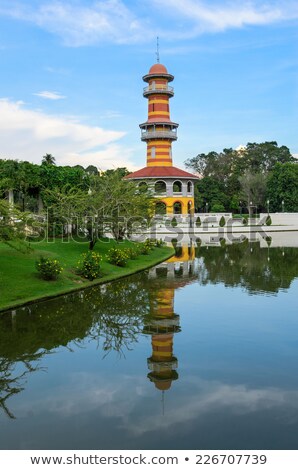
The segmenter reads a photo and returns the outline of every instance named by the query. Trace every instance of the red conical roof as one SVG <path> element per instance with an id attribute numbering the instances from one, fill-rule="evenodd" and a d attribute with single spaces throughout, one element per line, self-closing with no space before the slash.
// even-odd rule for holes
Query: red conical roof
<path id="1" fill-rule="evenodd" d="M 168 72 L 165 66 L 159 63 L 157 63 L 150 67 L 149 74 L 168 74 Z"/>

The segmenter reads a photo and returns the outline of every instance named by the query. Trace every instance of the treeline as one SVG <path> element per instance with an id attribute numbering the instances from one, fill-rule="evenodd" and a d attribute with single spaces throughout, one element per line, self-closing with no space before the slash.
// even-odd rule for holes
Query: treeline
<path id="1" fill-rule="evenodd" d="M 219 153 L 213 151 L 206 154 L 200 154 L 193 158 L 187 160 L 185 164 L 190 170 L 200 174 L 202 178 L 196 188 L 195 197 L 196 210 L 201 211 L 225 211 L 240 212 L 249 211 L 250 206 L 254 207 L 258 212 L 269 210 L 273 212 L 290 211 L 298 211 L 298 161 L 291 154 L 289 149 L 285 146 L 278 146 L 277 141 L 260 143 L 249 143 L 244 147 L 237 149 L 225 149 Z"/>
<path id="2" fill-rule="evenodd" d="M 47 203 L 47 195 L 49 190 L 63 191 L 67 188 L 77 189 L 83 191 L 88 191 L 93 184 L 94 179 L 100 178 L 99 170 L 92 164 L 85 168 L 79 165 L 73 166 L 56 166 L 54 157 L 50 154 L 45 154 L 40 165 L 18 160 L 0 159 L 0 198 L 10 199 L 21 211 L 40 212 Z M 103 175 L 109 175 L 116 172 L 121 177 L 125 176 L 129 171 L 125 168 L 119 168 L 115 170 L 107 170 Z"/>
<path id="3" fill-rule="evenodd" d="M 122 239 L 132 231 L 134 224 L 140 225 L 150 218 L 153 212 L 153 200 L 150 191 L 140 191 L 136 182 L 128 181 L 123 178 L 129 171 L 125 168 L 119 168 L 99 173 L 96 167 L 90 166 L 85 169 L 80 166 L 71 167 L 67 166 L 56 166 L 55 161 L 51 154 L 47 154 L 40 165 L 14 160 L 0 160 L 0 241 L 9 242 L 13 240 L 21 240 L 30 238 L 58 237 L 74 235 L 88 240 L 91 250 L 99 238 L 107 231 L 111 232 L 116 240 Z"/>

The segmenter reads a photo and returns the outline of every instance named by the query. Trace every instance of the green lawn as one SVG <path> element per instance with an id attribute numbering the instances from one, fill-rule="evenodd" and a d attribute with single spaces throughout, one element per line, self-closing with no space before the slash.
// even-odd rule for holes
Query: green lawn
<path id="1" fill-rule="evenodd" d="M 18 251 L 0 242 L 0 311 L 37 299 L 53 296 L 84 287 L 113 280 L 140 271 L 156 264 L 170 257 L 175 251 L 170 247 L 155 248 L 147 255 L 140 255 L 136 260 L 129 260 L 125 267 L 119 267 L 112 265 L 106 261 L 106 255 L 109 249 L 114 246 L 123 247 L 133 246 L 133 242 L 125 241 L 118 244 L 112 240 L 99 240 L 95 246 L 94 250 L 101 254 L 103 258 L 101 265 L 102 271 L 102 278 L 92 282 L 82 278 L 75 273 L 75 268 L 81 254 L 88 251 L 88 242 L 70 242 L 66 243 L 56 239 L 55 242 L 43 242 L 30 244 L 33 250 L 27 253 Z M 45 281 L 40 278 L 35 268 L 35 262 L 41 255 L 50 256 L 59 260 L 64 268 L 57 281 Z"/>

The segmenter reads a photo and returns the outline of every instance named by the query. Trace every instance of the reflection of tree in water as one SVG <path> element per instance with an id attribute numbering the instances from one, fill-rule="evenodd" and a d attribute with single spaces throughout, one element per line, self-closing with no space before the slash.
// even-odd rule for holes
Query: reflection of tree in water
<path id="1" fill-rule="evenodd" d="M 106 354 L 111 351 L 117 351 L 120 355 L 124 355 L 124 350 L 132 350 L 132 345 L 138 341 L 138 337 L 142 330 L 144 318 L 149 308 L 149 294 L 146 285 L 147 274 L 143 273 L 135 277 L 131 282 L 121 281 L 103 286 L 102 289 L 103 293 L 97 305 L 101 312 L 94 320 L 93 325 L 88 336 L 93 339 L 97 339 L 98 343 L 102 342 L 102 347 Z"/>
<path id="2" fill-rule="evenodd" d="M 36 361 L 42 357 L 44 353 L 37 353 L 33 358 L 31 357 L 26 359 L 24 358 L 18 362 L 18 368 L 16 362 L 12 362 L 5 358 L 0 358 L 0 369 L 1 373 L 0 378 L 0 410 L 3 410 L 6 415 L 11 419 L 15 419 L 15 417 L 8 407 L 6 402 L 10 397 L 19 393 L 24 389 L 24 384 L 25 386 L 27 375 L 39 369 L 37 365 L 33 366 L 32 361 Z M 20 368 L 22 366 L 23 371 L 19 372 L 15 370 Z"/>
<path id="3" fill-rule="evenodd" d="M 96 341 L 106 354 L 112 350 L 120 354 L 124 354 L 125 349 L 130 350 L 133 344 L 137 342 L 139 334 L 142 330 L 144 317 L 149 308 L 147 282 L 147 273 L 142 273 L 135 276 L 128 283 L 125 279 L 106 285 L 96 287 L 41 303 L 31 305 L 18 309 L 13 312 L 5 312 L 0 317 L 0 406 L 9 418 L 15 418 L 7 405 L 7 400 L 24 389 L 29 374 L 40 369 L 38 362 L 43 356 L 62 346 L 66 347 L 71 350 L 73 344 L 79 347 L 84 347 L 85 341 Z"/>
<path id="4" fill-rule="evenodd" d="M 270 248 L 270 240 L 267 241 L 268 248 L 260 248 L 259 243 L 250 243 L 246 241 L 242 243 L 217 247 L 200 247 L 197 251 L 197 255 L 201 260 L 202 264 L 199 274 L 199 280 L 203 285 L 222 282 L 229 287 L 241 286 L 248 290 L 251 294 L 257 294 L 261 292 L 276 293 L 281 289 L 286 289 L 290 287 L 291 283 L 298 275 L 298 249 L 294 248 Z"/>

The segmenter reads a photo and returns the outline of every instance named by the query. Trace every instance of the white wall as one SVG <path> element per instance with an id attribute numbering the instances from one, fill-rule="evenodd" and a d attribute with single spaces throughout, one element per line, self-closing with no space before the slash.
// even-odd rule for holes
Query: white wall
<path id="1" fill-rule="evenodd" d="M 298 225 L 298 213 L 270 213 L 271 221 L 272 221 L 272 225 L 282 225 L 287 226 Z M 260 215 L 260 219 L 264 218 L 266 221 L 266 219 L 268 215 L 267 213 L 261 213 Z"/>

